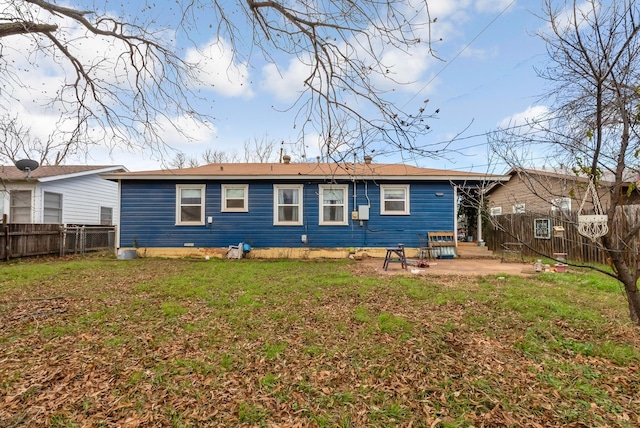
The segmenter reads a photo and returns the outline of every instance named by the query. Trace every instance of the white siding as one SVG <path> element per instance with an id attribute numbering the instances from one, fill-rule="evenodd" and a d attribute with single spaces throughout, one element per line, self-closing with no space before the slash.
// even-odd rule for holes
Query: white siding
<path id="1" fill-rule="evenodd" d="M 39 223 L 43 221 L 43 209 L 42 205 L 44 192 L 51 192 L 63 194 L 62 209 L 63 224 L 83 224 L 100 225 L 100 207 L 108 207 L 113 209 L 114 222 L 119 217 L 118 208 L 118 183 L 105 180 L 95 174 L 41 183 L 38 189 L 36 199 L 36 211 L 38 215 L 35 221 Z"/>

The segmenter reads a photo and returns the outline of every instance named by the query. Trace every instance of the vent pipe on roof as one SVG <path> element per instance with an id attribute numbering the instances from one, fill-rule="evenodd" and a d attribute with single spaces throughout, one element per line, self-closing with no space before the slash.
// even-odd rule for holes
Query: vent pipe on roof
<path id="1" fill-rule="evenodd" d="M 282 159 L 283 159 L 283 163 L 285 164 L 289 164 L 291 159 L 292 158 L 288 155 L 284 155 Z"/>
<path id="2" fill-rule="evenodd" d="M 364 158 L 365 164 L 370 165 L 372 161 L 372 157 L 368 155 L 367 154 Z"/>

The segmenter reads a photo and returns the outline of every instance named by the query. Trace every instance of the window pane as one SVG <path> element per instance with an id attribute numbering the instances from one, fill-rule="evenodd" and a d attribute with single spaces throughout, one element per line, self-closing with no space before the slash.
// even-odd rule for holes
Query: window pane
<path id="1" fill-rule="evenodd" d="M 344 209 L 340 206 L 325 206 L 323 212 L 324 221 L 336 222 L 340 222 L 344 221 Z"/>
<path id="2" fill-rule="evenodd" d="M 183 206 L 180 211 L 181 215 L 180 222 L 202 222 L 201 213 L 201 206 Z"/>
<path id="3" fill-rule="evenodd" d="M 278 204 L 298 204 L 298 189 L 278 189 Z"/>
<path id="4" fill-rule="evenodd" d="M 200 204 L 201 200 L 201 189 L 181 189 L 181 204 Z"/>
<path id="5" fill-rule="evenodd" d="M 278 209 L 278 221 L 282 222 L 286 221 L 287 222 L 298 222 L 298 206 L 280 206 Z"/>
<path id="6" fill-rule="evenodd" d="M 244 189 L 226 189 L 226 197 L 230 199 L 244 199 Z"/>
<path id="7" fill-rule="evenodd" d="M 229 208 L 244 208 L 244 199 L 227 199 L 226 204 L 228 209 Z"/>
<path id="8" fill-rule="evenodd" d="M 385 201 L 385 211 L 400 211 L 404 212 L 404 201 Z"/>
<path id="9" fill-rule="evenodd" d="M 405 193 L 404 189 L 385 189 L 384 196 L 385 199 L 405 199 Z"/>
<path id="10" fill-rule="evenodd" d="M 113 217 L 113 209 L 109 207 L 101 207 L 100 210 L 100 224 L 103 225 L 112 225 Z"/>
<path id="11" fill-rule="evenodd" d="M 45 192 L 44 195 L 44 208 L 61 208 L 62 195 L 54 193 Z"/>
<path id="12" fill-rule="evenodd" d="M 344 202 L 344 189 L 325 189 L 323 192 L 323 203 L 326 204 L 342 205 Z"/>

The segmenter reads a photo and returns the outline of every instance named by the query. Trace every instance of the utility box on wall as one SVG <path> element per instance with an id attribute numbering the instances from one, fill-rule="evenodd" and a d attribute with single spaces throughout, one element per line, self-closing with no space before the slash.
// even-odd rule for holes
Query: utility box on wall
<path id="1" fill-rule="evenodd" d="M 359 220 L 369 220 L 369 206 L 367 205 L 360 205 L 358 208 L 359 216 Z"/>

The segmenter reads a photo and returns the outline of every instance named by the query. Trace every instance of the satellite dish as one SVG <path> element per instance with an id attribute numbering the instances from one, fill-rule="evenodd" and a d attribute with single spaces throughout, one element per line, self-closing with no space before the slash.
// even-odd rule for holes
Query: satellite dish
<path id="1" fill-rule="evenodd" d="M 27 178 L 29 178 L 31 172 L 38 168 L 39 164 L 37 161 L 29 159 L 23 159 L 15 162 L 15 166 L 22 171 L 27 173 Z"/>

